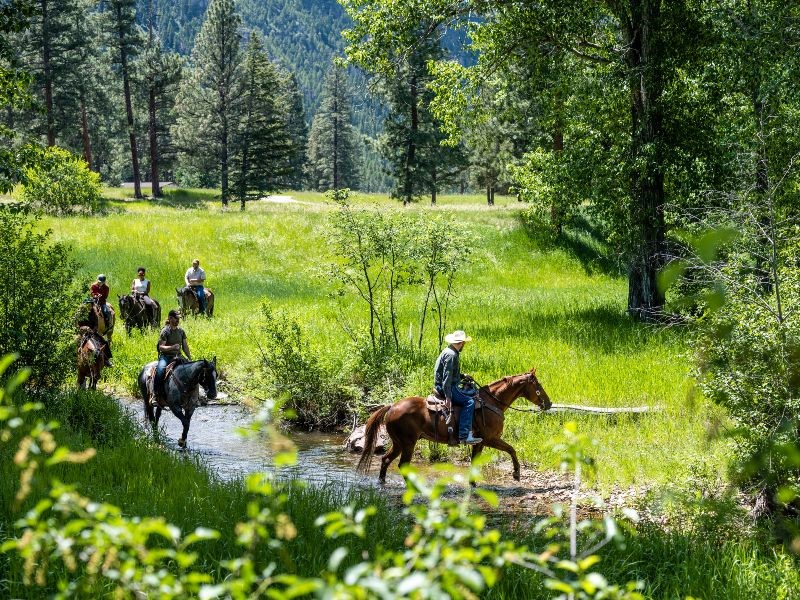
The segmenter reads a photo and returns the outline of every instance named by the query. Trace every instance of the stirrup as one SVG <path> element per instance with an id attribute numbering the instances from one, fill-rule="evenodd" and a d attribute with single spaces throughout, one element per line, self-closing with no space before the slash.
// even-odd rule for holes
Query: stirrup
<path id="1" fill-rule="evenodd" d="M 459 444 L 470 445 L 474 445 L 479 444 L 483 441 L 482 438 L 473 436 L 471 431 L 467 438 L 459 439 Z"/>

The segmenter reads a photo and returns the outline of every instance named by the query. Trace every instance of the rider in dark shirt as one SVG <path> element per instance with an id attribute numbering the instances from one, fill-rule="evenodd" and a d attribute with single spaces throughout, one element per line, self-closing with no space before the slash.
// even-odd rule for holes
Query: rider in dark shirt
<path id="1" fill-rule="evenodd" d="M 482 439 L 473 436 L 472 425 L 474 410 L 474 397 L 477 392 L 473 387 L 460 387 L 462 377 L 460 371 L 460 353 L 466 342 L 473 340 L 463 331 L 459 330 L 445 336 L 445 340 L 449 345 L 442 352 L 436 362 L 434 373 L 434 387 L 452 403 L 462 407 L 459 420 L 459 428 L 458 435 L 460 443 L 472 445 L 480 443 Z"/>
<path id="2" fill-rule="evenodd" d="M 180 319 L 180 313 L 176 310 L 169 310 L 167 323 L 161 331 L 157 345 L 158 354 L 159 353 L 155 376 L 154 388 L 157 396 L 162 396 L 165 394 L 164 385 L 164 376 L 168 365 L 179 357 L 182 350 L 187 359 L 191 360 L 191 354 L 185 333 L 183 329 L 179 327 Z"/>

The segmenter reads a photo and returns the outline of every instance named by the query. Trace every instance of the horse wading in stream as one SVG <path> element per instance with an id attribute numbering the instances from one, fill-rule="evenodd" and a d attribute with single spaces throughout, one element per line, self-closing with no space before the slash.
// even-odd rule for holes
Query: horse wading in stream
<path id="1" fill-rule="evenodd" d="M 367 423 L 364 444 L 364 451 L 357 467 L 363 474 L 368 471 L 374 452 L 378 429 L 383 422 L 392 441 L 391 450 L 382 458 L 379 481 L 384 484 L 388 467 L 399 456 L 399 467 L 410 462 L 417 442 L 421 438 L 433 441 L 448 441 L 447 423 L 444 418 L 435 419 L 435 413 L 428 408 L 425 397 L 413 396 L 382 407 L 372 414 Z M 485 446 L 507 452 L 512 459 L 514 480 L 520 480 L 520 465 L 514 448 L 502 439 L 505 412 L 517 398 L 523 397 L 543 410 L 550 409 L 551 401 L 536 376 L 535 369 L 519 375 L 508 376 L 480 388 L 476 402 L 473 429 L 476 436 L 482 438 L 482 442 L 472 446 L 472 461 L 480 454 Z"/>
<path id="2" fill-rule="evenodd" d="M 182 435 L 178 442 L 179 446 L 185 447 L 191 420 L 194 410 L 199 404 L 199 393 L 198 386 L 202 386 L 206 393 L 207 398 L 212 399 L 217 397 L 216 382 L 216 357 L 211 361 L 203 360 L 179 363 L 167 373 L 164 383 L 166 399 L 159 399 L 159 403 L 155 408 L 151 405 L 150 400 L 157 361 L 146 364 L 140 372 L 138 379 L 139 388 L 142 396 L 147 417 L 156 431 L 163 408 L 169 408 L 174 415 L 181 421 L 183 428 Z"/>

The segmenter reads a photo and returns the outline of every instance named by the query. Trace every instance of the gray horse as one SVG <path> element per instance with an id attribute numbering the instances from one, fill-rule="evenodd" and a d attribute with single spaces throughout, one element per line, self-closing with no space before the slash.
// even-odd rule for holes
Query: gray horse
<path id="1" fill-rule="evenodd" d="M 191 420 L 194 411 L 198 403 L 198 385 L 203 387 L 209 400 L 217 397 L 216 382 L 217 377 L 216 366 L 216 356 L 212 361 L 204 360 L 189 362 L 175 366 L 171 374 L 164 383 L 164 387 L 166 394 L 166 405 L 181 422 L 183 426 L 182 436 L 178 441 L 179 446 L 185 447 Z M 153 384 L 154 366 L 158 363 L 154 361 L 145 365 L 139 373 L 138 382 L 148 420 L 156 431 L 163 407 L 160 403 L 156 408 L 154 413 L 153 407 L 150 403 L 150 390 Z"/>

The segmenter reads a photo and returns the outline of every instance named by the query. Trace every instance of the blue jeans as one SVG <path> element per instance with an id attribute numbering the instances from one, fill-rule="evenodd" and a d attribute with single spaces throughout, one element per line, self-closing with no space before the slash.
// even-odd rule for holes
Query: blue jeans
<path id="1" fill-rule="evenodd" d="M 195 285 L 190 287 L 194 290 L 197 296 L 199 302 L 200 308 L 200 313 L 205 313 L 206 307 L 206 299 L 203 285 Z"/>
<path id="2" fill-rule="evenodd" d="M 154 388 L 157 395 L 165 395 L 164 377 L 167 366 L 177 357 L 163 354 L 159 354 L 155 375 Z"/>
<path id="3" fill-rule="evenodd" d="M 451 395 L 452 403 L 461 407 L 459 422 L 458 436 L 459 440 L 466 439 L 471 431 L 473 419 L 475 402 L 473 397 L 477 394 L 477 390 L 473 388 L 465 390 L 453 384 L 451 391 Z M 442 393 L 441 389 L 437 387 L 437 390 Z"/>

